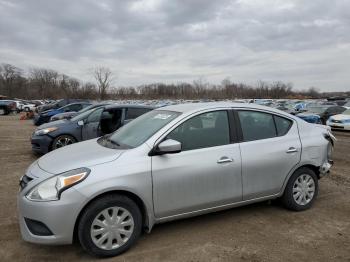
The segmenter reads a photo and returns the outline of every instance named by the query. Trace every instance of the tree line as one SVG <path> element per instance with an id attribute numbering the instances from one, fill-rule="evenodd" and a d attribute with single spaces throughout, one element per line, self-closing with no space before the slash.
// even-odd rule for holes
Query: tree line
<path id="1" fill-rule="evenodd" d="M 280 81 L 270 82 L 259 81 L 256 85 L 250 85 L 242 83 L 238 83 L 225 79 L 218 85 L 211 84 L 201 78 L 190 83 L 181 82 L 172 84 L 156 83 L 137 86 L 114 87 L 114 76 L 111 70 L 105 67 L 97 67 L 92 72 L 95 82 L 83 82 L 77 79 L 50 69 L 42 68 L 32 68 L 27 72 L 13 65 L 4 63 L 0 65 L 0 94 L 10 98 L 33 99 L 52 99 L 71 98 L 94 99 L 203 99 L 229 99 L 252 98 L 297 98 L 306 97 L 319 98 L 321 95 L 316 88 L 310 88 L 306 91 L 300 92 L 293 91 L 293 87 L 291 83 L 285 83 Z"/>

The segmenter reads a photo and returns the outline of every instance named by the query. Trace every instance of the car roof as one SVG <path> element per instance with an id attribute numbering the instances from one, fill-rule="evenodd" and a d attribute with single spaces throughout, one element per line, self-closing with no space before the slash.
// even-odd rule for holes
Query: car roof
<path id="1" fill-rule="evenodd" d="M 151 109 L 155 109 L 155 107 L 143 105 L 129 104 L 110 104 L 104 107 L 106 108 L 105 109 L 123 108 L 138 108 Z"/>
<path id="2" fill-rule="evenodd" d="M 64 106 L 61 107 L 66 107 L 77 104 L 87 104 L 92 105 L 92 103 L 90 102 L 72 102 L 74 103 L 70 103 Z"/>
<path id="3" fill-rule="evenodd" d="M 227 102 L 208 102 L 206 103 L 191 103 L 172 105 L 159 108 L 156 110 L 166 110 L 179 112 L 184 113 L 189 113 L 195 111 L 199 111 L 208 109 L 227 108 L 253 109 L 257 109 L 274 112 L 286 115 L 290 115 L 289 114 L 277 109 L 270 107 L 255 104 L 251 103 L 237 103 L 231 102 L 233 103 Z"/>

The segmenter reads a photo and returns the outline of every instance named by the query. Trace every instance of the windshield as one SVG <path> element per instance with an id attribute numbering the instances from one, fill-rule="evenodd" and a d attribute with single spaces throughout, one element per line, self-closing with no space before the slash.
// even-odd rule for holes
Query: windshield
<path id="1" fill-rule="evenodd" d="M 181 114 L 182 113 L 177 112 L 162 110 L 153 110 L 137 118 L 121 128 L 107 137 L 114 145 L 126 147 L 131 148 L 137 147 L 143 143 L 159 130 L 163 127 Z"/>
<path id="2" fill-rule="evenodd" d="M 84 108 L 78 111 L 79 114 L 85 112 L 89 110 L 97 107 L 97 106 L 93 104 L 88 106 L 87 106 Z"/>
<path id="3" fill-rule="evenodd" d="M 88 117 L 88 115 L 98 108 L 94 108 L 92 109 L 91 109 L 85 112 L 80 113 L 74 117 L 70 119 L 72 120 L 70 121 L 78 121 L 83 120 Z"/>

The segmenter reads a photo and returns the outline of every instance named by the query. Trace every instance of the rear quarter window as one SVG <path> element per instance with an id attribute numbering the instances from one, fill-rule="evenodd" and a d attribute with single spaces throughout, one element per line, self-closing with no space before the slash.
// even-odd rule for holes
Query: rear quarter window
<path id="1" fill-rule="evenodd" d="M 278 116 L 274 115 L 274 118 L 276 126 L 277 134 L 278 136 L 282 136 L 286 134 L 287 134 L 291 127 L 293 123 L 292 121 L 283 117 Z"/>

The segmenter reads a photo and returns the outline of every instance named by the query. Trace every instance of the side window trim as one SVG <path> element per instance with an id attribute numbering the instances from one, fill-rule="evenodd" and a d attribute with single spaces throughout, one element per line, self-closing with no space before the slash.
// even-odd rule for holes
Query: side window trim
<path id="1" fill-rule="evenodd" d="M 270 114 L 272 115 L 273 123 L 274 123 L 275 135 L 277 137 L 279 137 L 277 127 L 275 116 L 275 114 Z"/>
<path id="2" fill-rule="evenodd" d="M 244 142 L 242 128 L 241 129 L 241 124 L 239 119 L 238 112 L 240 110 L 234 109 L 233 108 L 234 121 L 236 129 L 237 137 L 237 142 L 239 143 Z"/>
<path id="3" fill-rule="evenodd" d="M 237 125 L 236 114 L 235 116 L 235 111 L 231 109 L 229 109 L 228 111 L 227 109 L 229 123 L 230 141 L 231 144 L 238 143 L 239 143 L 240 140 L 239 135 L 239 130 Z"/>

